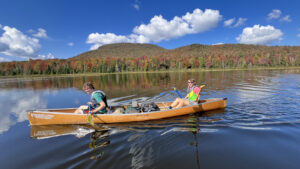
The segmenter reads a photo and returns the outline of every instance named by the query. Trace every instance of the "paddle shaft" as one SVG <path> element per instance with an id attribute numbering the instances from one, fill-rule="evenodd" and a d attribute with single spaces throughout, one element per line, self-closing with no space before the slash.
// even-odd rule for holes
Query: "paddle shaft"
<path id="1" fill-rule="evenodd" d="M 174 89 L 175 91 L 180 98 L 183 98 L 179 91 L 175 88 Z"/>

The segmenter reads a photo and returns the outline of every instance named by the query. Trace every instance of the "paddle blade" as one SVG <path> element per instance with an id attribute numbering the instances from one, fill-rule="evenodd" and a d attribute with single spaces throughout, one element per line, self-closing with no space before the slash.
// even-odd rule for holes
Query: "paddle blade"
<path id="1" fill-rule="evenodd" d="M 94 126 L 94 122 L 91 114 L 88 114 L 87 116 L 87 120 L 90 125 Z"/>

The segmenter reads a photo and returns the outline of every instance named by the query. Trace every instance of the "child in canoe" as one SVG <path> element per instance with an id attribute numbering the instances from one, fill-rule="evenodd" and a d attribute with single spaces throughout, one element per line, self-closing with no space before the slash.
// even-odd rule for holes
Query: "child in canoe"
<path id="1" fill-rule="evenodd" d="M 91 94 L 91 102 L 88 102 L 88 104 L 91 104 L 91 113 L 94 114 L 103 114 L 107 113 L 107 103 L 106 96 L 104 92 L 100 90 L 96 90 L 91 82 L 87 82 L 83 85 L 83 89 L 86 93 Z M 89 109 L 88 105 L 83 105 L 79 107 L 74 113 L 81 114 L 85 113 L 89 113 Z"/>
<path id="2" fill-rule="evenodd" d="M 171 109 L 174 108 L 180 108 L 186 106 L 193 105 L 197 105 L 200 100 L 200 94 L 201 90 L 205 85 L 200 86 L 200 87 L 196 85 L 196 81 L 193 79 L 189 79 L 188 82 L 188 93 L 185 98 L 178 98 L 173 102 L 169 108 Z"/>

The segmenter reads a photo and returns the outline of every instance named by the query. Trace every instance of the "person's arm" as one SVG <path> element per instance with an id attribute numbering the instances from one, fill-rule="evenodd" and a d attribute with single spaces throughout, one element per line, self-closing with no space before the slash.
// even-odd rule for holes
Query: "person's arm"
<path id="1" fill-rule="evenodd" d="M 103 98 L 106 96 L 103 96 L 103 95 L 99 93 L 95 93 L 93 96 L 96 101 L 101 105 L 91 111 L 91 113 L 97 113 L 97 112 L 102 110 L 102 109 L 106 107 L 106 105 L 104 101 L 103 102 Z"/>
<path id="2" fill-rule="evenodd" d="M 91 111 L 92 114 L 96 113 L 106 107 L 105 103 L 103 102 L 105 101 L 101 101 L 100 103 L 99 101 L 100 106 L 92 110 Z"/>

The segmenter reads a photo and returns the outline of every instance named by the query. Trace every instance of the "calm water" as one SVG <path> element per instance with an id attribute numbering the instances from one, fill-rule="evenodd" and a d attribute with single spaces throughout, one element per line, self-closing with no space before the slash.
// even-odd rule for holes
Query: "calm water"
<path id="1" fill-rule="evenodd" d="M 260 70 L 258 71 L 238 71 L 216 72 L 185 73 L 142 74 L 110 75 L 91 77 L 47 78 L 31 79 L 0 79 L 0 86 L 0 168 L 6 169 L 33 168 L 39 169 L 56 168 L 153 168 L 158 169 L 189 168 L 241 168 L 246 169 L 261 168 L 280 169 L 284 168 L 293 169 L 300 168 L 300 70 Z M 94 128 L 82 125 L 30 126 L 27 117 L 26 111 L 41 108 L 57 108 L 76 107 L 89 101 L 89 96 L 80 90 L 83 83 L 87 81 L 93 81 L 96 87 L 106 92 L 111 105 L 127 103 L 133 100 L 140 102 L 154 98 L 155 100 L 168 101 L 177 98 L 171 88 L 176 87 L 184 94 L 187 78 L 195 78 L 199 83 L 206 85 L 201 94 L 201 98 L 228 97 L 228 105 L 226 109 L 154 121 L 124 124 L 98 125 Z"/>

